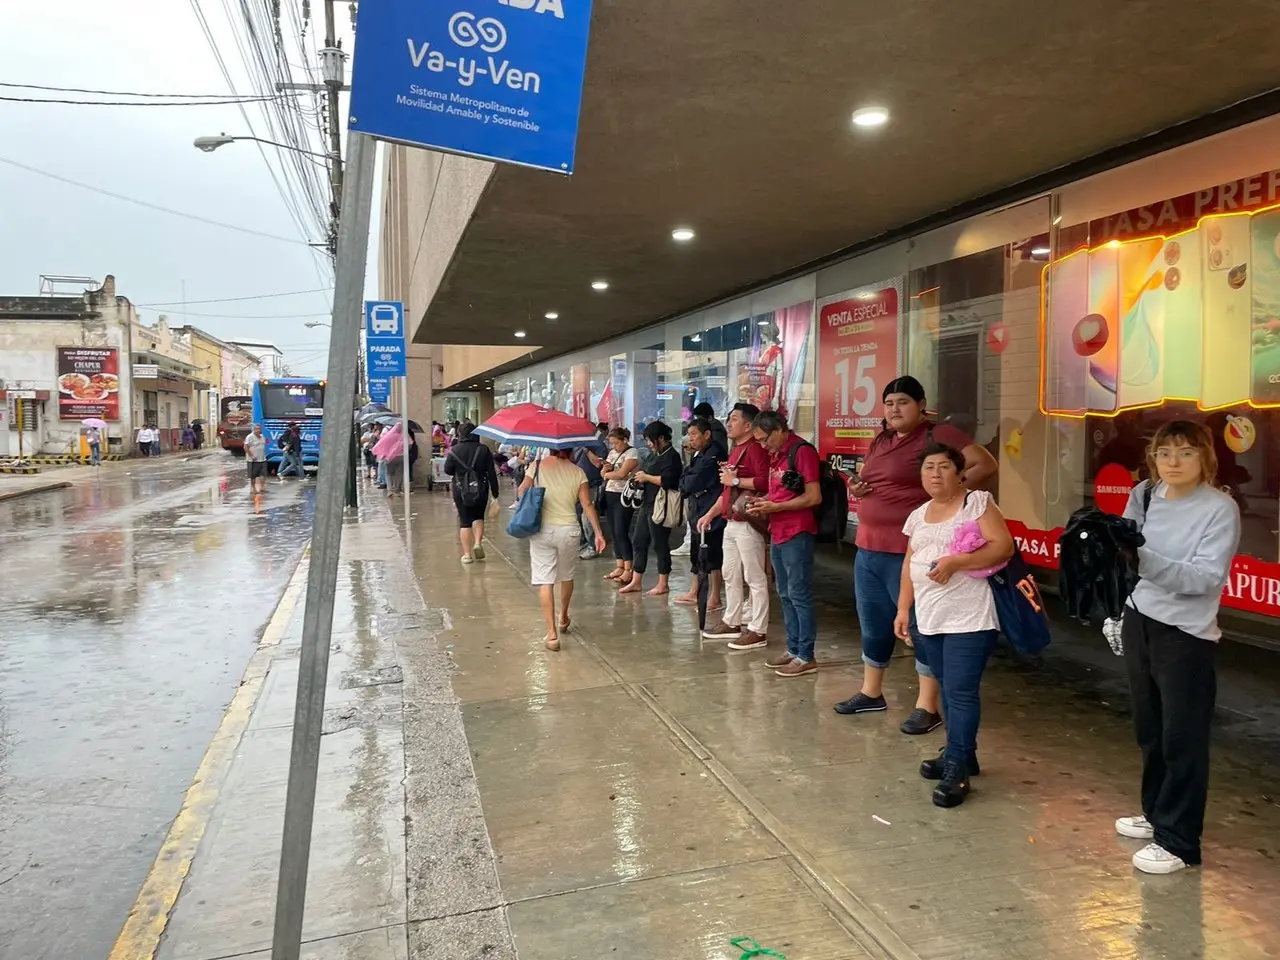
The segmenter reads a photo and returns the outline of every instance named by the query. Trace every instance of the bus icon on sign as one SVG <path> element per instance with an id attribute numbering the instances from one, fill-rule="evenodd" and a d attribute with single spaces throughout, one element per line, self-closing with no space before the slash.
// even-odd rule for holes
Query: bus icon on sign
<path id="1" fill-rule="evenodd" d="M 372 334 L 377 335 L 383 334 L 396 335 L 400 334 L 400 315 L 396 307 L 389 304 L 379 304 L 372 307 L 370 318 L 370 330 Z"/>

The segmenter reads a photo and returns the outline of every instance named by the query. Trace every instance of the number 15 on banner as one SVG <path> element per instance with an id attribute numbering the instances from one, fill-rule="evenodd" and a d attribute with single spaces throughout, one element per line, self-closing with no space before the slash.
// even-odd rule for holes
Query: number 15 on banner
<path id="1" fill-rule="evenodd" d="M 851 375 L 851 358 L 842 359 L 834 365 L 834 372 L 839 382 L 837 402 L 837 414 L 842 417 L 855 416 L 863 417 L 869 415 L 876 405 L 876 385 L 870 374 L 876 367 L 877 354 L 871 353 L 859 356 Z"/>

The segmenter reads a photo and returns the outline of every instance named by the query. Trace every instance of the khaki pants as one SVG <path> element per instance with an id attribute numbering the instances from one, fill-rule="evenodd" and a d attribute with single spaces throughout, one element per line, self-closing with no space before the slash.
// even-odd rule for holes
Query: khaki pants
<path id="1" fill-rule="evenodd" d="M 722 572 L 724 578 L 726 607 L 724 617 L 725 623 L 735 627 L 743 626 L 744 585 L 751 591 L 751 620 L 745 627 L 753 633 L 764 635 L 768 627 L 770 599 L 766 561 L 768 546 L 765 536 L 757 531 L 747 522 L 730 520 L 727 524 L 724 537 L 724 556 Z"/>

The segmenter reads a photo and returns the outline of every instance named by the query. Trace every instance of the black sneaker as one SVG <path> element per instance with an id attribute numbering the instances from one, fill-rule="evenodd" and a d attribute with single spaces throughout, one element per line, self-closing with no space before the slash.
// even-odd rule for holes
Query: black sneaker
<path id="1" fill-rule="evenodd" d="M 927 759 L 922 762 L 919 769 L 920 776 L 927 780 L 941 780 L 943 776 L 943 763 L 942 758 L 945 751 L 945 746 L 936 759 Z M 970 761 L 968 773 L 970 777 L 979 775 L 981 771 L 976 755 Z"/>
<path id="2" fill-rule="evenodd" d="M 943 724 L 943 718 L 938 714 L 917 707 L 900 726 L 901 733 L 912 735 L 920 735 L 927 734 Z"/>
<path id="3" fill-rule="evenodd" d="M 933 790 L 932 799 L 934 804 L 939 807 L 948 808 L 956 807 L 963 803 L 969 792 L 970 788 L 969 778 L 966 771 L 962 769 L 962 765 L 953 761 L 946 761 L 943 766 L 943 776 L 937 787 Z"/>
<path id="4" fill-rule="evenodd" d="M 887 708 L 887 704 L 883 696 L 872 698 L 860 692 L 845 701 L 836 703 L 833 708 L 838 714 L 849 715 L 874 712 L 884 712 Z"/>

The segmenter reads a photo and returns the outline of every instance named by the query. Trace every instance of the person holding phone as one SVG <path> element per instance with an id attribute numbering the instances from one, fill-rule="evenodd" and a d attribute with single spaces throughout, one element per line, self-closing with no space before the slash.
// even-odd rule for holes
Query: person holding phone
<path id="1" fill-rule="evenodd" d="M 864 678 L 859 692 L 834 706 L 835 712 L 848 715 L 886 711 L 887 704 L 883 694 L 883 677 L 895 649 L 894 621 L 898 611 L 903 562 L 909 542 L 902 530 L 909 515 L 930 498 L 921 483 L 920 462 L 925 449 L 934 442 L 962 451 L 965 464 L 961 479 L 967 489 L 976 489 L 997 471 L 997 464 L 989 451 L 951 424 L 936 424 L 926 417 L 925 389 L 915 377 L 902 375 L 886 385 L 882 393 L 884 429 L 873 441 L 851 492 L 857 501 L 858 517 L 854 571 L 854 590 L 863 648 Z M 919 690 L 915 708 L 899 727 L 905 734 L 926 734 L 942 724 L 940 687 L 913 632 L 905 642 L 914 647 Z"/>

